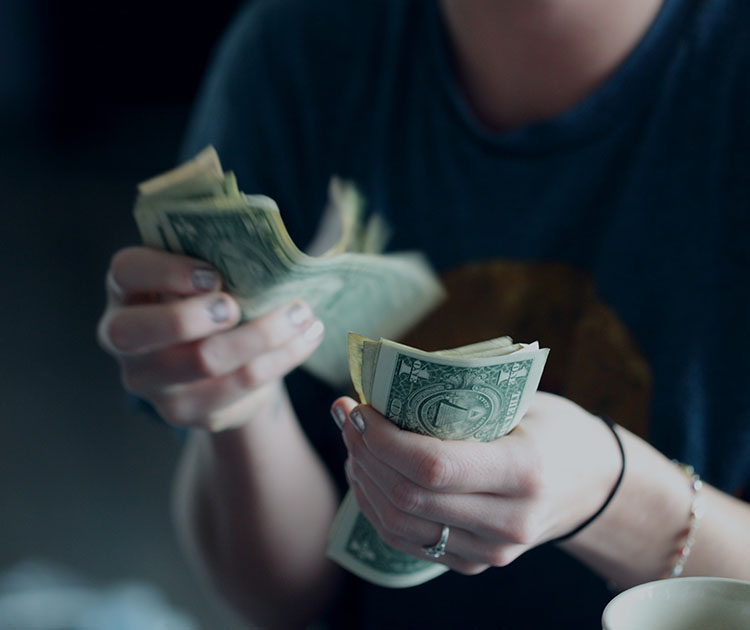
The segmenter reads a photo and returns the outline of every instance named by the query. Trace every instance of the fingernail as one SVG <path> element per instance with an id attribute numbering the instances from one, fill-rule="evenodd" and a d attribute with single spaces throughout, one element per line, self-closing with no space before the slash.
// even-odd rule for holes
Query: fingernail
<path id="1" fill-rule="evenodd" d="M 340 430 L 343 430 L 346 418 L 346 414 L 344 410 L 341 406 L 337 405 L 333 405 L 331 408 L 331 414 L 336 424 Z"/>
<path id="2" fill-rule="evenodd" d="M 292 324 L 297 327 L 301 326 L 304 323 L 310 318 L 311 314 L 310 308 L 305 303 L 295 303 L 287 310 L 287 316 Z"/>
<path id="3" fill-rule="evenodd" d="M 364 434 L 365 430 L 365 422 L 363 416 L 359 410 L 355 410 L 350 413 L 350 418 L 353 424 L 360 434 Z"/>
<path id="4" fill-rule="evenodd" d="M 323 333 L 324 328 L 322 323 L 320 320 L 316 320 L 303 332 L 303 338 L 308 342 L 312 342 L 317 340 Z"/>
<path id="5" fill-rule="evenodd" d="M 212 321 L 216 323 L 221 323 L 227 321 L 230 315 L 230 311 L 228 303 L 223 297 L 219 297 L 211 302 L 208 307 L 209 316 Z"/>
<path id="6" fill-rule="evenodd" d="M 208 291 L 219 287 L 219 276 L 217 272 L 210 269 L 199 268 L 193 270 L 191 273 L 191 280 L 195 289 L 202 291 Z"/>

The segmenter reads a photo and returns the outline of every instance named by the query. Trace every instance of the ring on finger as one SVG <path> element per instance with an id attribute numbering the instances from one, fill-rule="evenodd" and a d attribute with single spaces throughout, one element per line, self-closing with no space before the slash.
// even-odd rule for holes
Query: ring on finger
<path id="1" fill-rule="evenodd" d="M 422 547 L 422 551 L 428 556 L 434 559 L 438 559 L 446 554 L 446 547 L 448 539 L 450 533 L 450 529 L 448 525 L 443 525 L 440 538 L 434 545 L 427 545 Z"/>

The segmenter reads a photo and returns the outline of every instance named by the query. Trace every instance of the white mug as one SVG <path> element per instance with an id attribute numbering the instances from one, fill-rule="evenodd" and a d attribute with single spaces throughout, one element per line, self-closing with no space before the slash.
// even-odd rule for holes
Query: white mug
<path id="1" fill-rule="evenodd" d="M 606 607 L 602 616 L 602 630 L 750 630 L 750 582 L 741 580 L 707 577 L 681 577 L 642 584 L 631 588 L 616 596 Z"/>

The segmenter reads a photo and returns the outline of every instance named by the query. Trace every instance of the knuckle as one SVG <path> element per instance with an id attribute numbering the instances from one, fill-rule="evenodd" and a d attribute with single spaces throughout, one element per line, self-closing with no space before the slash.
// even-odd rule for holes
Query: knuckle
<path id="1" fill-rule="evenodd" d="M 378 534 L 384 543 L 391 547 L 402 551 L 406 551 L 404 536 L 402 534 L 403 528 L 397 527 L 393 529 L 389 529 L 385 524 L 381 523 L 377 528 Z"/>
<path id="2" fill-rule="evenodd" d="M 528 515 L 524 515 L 512 520 L 505 532 L 505 537 L 513 543 L 519 545 L 524 545 L 532 543 L 537 537 L 538 528 L 534 519 Z"/>
<path id="3" fill-rule="evenodd" d="M 140 385 L 141 384 L 136 372 L 124 366 L 121 371 L 121 381 L 125 390 L 132 394 L 139 395 Z"/>
<path id="4" fill-rule="evenodd" d="M 360 510 L 375 528 L 382 537 L 383 529 L 380 519 L 380 517 L 372 508 L 365 494 L 359 481 L 355 480 L 351 488 L 354 493 L 357 504 Z"/>
<path id="5" fill-rule="evenodd" d="M 359 485 L 363 479 L 365 479 L 367 474 L 364 471 L 364 470 L 358 461 L 355 454 L 350 451 L 349 464 L 348 471 L 352 479 L 355 483 Z"/>
<path id="6" fill-rule="evenodd" d="M 231 423 L 231 418 L 229 418 L 220 410 L 214 410 L 204 415 L 200 420 L 200 426 L 208 429 L 212 431 L 222 430 L 228 426 L 228 423 Z M 195 425 L 199 423 L 197 419 L 194 419 L 191 424 Z"/>
<path id="7" fill-rule="evenodd" d="M 266 365 L 266 372 L 269 373 L 273 369 L 274 374 L 286 374 L 296 367 L 301 362 L 298 357 L 298 354 L 293 345 L 287 344 L 266 355 L 265 363 Z"/>
<path id="8" fill-rule="evenodd" d="M 281 346 L 278 353 L 284 372 L 287 372 L 299 366 L 309 355 L 312 349 L 309 343 L 305 342 L 303 336 L 299 335 L 289 340 Z"/>
<path id="9" fill-rule="evenodd" d="M 353 472 L 357 477 L 360 473 L 361 475 L 362 467 L 360 463 L 363 455 L 363 447 L 360 440 L 347 440 L 346 445 L 351 459 Z"/>
<path id="10" fill-rule="evenodd" d="M 187 320 L 182 311 L 182 304 L 179 302 L 174 302 L 162 311 L 162 322 L 163 334 L 166 334 L 177 340 L 185 339 L 189 337 L 191 328 Z"/>
<path id="11" fill-rule="evenodd" d="M 98 322 L 96 332 L 96 340 L 98 344 L 102 349 L 111 354 L 113 349 L 109 335 L 109 326 L 110 318 L 109 313 L 105 313 Z"/>
<path id="12" fill-rule="evenodd" d="M 496 547 L 487 554 L 488 563 L 492 566 L 497 567 L 503 567 L 508 566 L 513 559 L 509 553 L 506 547 Z"/>
<path id="13" fill-rule="evenodd" d="M 391 500 L 396 507 L 403 512 L 412 513 L 417 511 L 422 506 L 421 494 L 419 490 L 412 484 L 406 480 L 397 480 L 392 486 L 391 491 Z"/>
<path id="14" fill-rule="evenodd" d="M 242 387 L 248 389 L 254 388 L 262 384 L 264 381 L 263 375 L 268 371 L 263 366 L 261 361 L 254 360 L 245 363 L 238 369 L 237 373 Z"/>
<path id="15" fill-rule="evenodd" d="M 345 474 L 348 484 L 356 496 L 359 489 L 359 479 L 357 473 L 352 464 L 348 464 L 345 469 Z"/>
<path id="16" fill-rule="evenodd" d="M 224 371 L 222 368 L 223 364 L 223 360 L 219 353 L 215 343 L 212 343 L 211 337 L 197 341 L 191 346 L 188 352 L 188 360 L 192 371 L 196 376 L 204 378 L 210 378 L 222 375 Z"/>
<path id="17" fill-rule="evenodd" d="M 272 348 L 277 347 L 285 341 L 285 337 L 280 331 L 283 321 L 278 313 L 271 313 L 266 317 L 262 317 L 252 322 L 252 328 L 257 338 L 256 345 L 267 351 Z"/>
<path id="18" fill-rule="evenodd" d="M 409 530 L 407 519 L 406 519 L 396 510 L 392 508 L 385 508 L 382 518 L 384 527 L 389 534 L 396 539 L 402 539 L 408 536 Z"/>
<path id="19" fill-rule="evenodd" d="M 517 471 L 519 487 L 523 495 L 530 496 L 537 496 L 542 492 L 545 483 L 541 458 L 535 451 L 531 451 L 525 459 L 523 465 L 519 466 Z"/>
<path id="20" fill-rule="evenodd" d="M 457 572 L 467 576 L 473 576 L 483 572 L 491 566 L 487 564 L 472 563 L 470 562 L 456 562 L 452 568 Z"/>
<path id="21" fill-rule="evenodd" d="M 137 346 L 131 326 L 128 324 L 127 317 L 121 312 L 116 312 L 104 321 L 101 326 L 102 336 L 116 352 L 131 352 L 135 350 Z"/>
<path id="22" fill-rule="evenodd" d="M 132 262 L 135 248 L 129 247 L 116 251 L 111 258 L 109 268 L 110 273 L 114 281 L 119 284 L 124 272 Z"/>
<path id="23" fill-rule="evenodd" d="M 380 532 L 388 544 L 393 544 L 385 539 L 387 538 L 392 541 L 396 541 L 403 538 L 407 532 L 406 521 L 401 513 L 397 509 L 390 505 L 385 505 L 379 512 Z"/>
<path id="24" fill-rule="evenodd" d="M 288 370 L 292 369 L 302 363 L 309 353 L 304 343 L 300 342 L 300 338 L 295 338 L 284 346 L 282 355 L 285 366 Z"/>
<path id="25" fill-rule="evenodd" d="M 160 416 L 169 424 L 180 426 L 186 424 L 187 419 L 185 415 L 183 407 L 177 399 L 171 399 L 167 400 L 156 401 L 154 405 Z"/>
<path id="26" fill-rule="evenodd" d="M 187 427 L 195 423 L 196 419 L 190 405 L 186 404 L 182 399 L 175 397 L 154 402 L 154 406 L 164 421 L 171 425 L 178 427 Z"/>
<path id="27" fill-rule="evenodd" d="M 416 476 L 418 483 L 426 488 L 438 491 L 442 490 L 450 486 L 455 476 L 455 466 L 449 455 L 442 448 L 438 448 L 422 454 L 417 461 Z"/>

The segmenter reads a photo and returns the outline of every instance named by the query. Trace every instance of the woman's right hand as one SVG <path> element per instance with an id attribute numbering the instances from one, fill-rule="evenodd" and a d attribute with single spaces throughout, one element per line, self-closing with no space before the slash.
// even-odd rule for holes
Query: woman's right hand
<path id="1" fill-rule="evenodd" d="M 113 256 L 107 276 L 107 305 L 98 327 L 98 339 L 103 348 L 118 360 L 124 385 L 128 391 L 150 402 L 167 422 L 175 426 L 203 428 L 215 431 L 238 426 L 265 412 L 281 395 L 281 378 L 299 365 L 316 349 L 323 337 L 323 326 L 304 302 L 295 301 L 238 327 L 241 308 L 231 296 L 221 291 L 221 279 L 217 271 L 203 261 L 144 247 L 131 247 L 119 251 Z"/>

